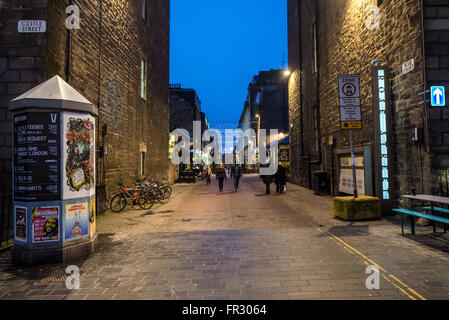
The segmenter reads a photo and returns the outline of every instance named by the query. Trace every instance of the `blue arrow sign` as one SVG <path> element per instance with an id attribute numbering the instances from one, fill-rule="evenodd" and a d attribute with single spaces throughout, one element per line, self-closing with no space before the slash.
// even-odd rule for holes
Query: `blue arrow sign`
<path id="1" fill-rule="evenodd" d="M 443 107 L 446 105 L 445 96 L 445 87 L 443 86 L 434 86 L 432 87 L 431 88 L 431 106 L 434 107 Z"/>

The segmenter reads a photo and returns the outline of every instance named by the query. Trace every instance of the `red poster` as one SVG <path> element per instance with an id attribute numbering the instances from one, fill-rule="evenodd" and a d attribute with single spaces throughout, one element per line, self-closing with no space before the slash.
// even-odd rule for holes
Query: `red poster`
<path id="1" fill-rule="evenodd" d="M 59 241 L 59 229 L 60 228 L 59 221 L 59 207 L 37 207 L 33 209 L 32 223 L 33 225 L 33 242 Z"/>

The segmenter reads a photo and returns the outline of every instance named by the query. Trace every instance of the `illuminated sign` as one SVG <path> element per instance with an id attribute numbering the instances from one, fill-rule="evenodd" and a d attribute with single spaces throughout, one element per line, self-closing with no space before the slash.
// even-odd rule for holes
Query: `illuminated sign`
<path id="1" fill-rule="evenodd" d="M 386 104 L 386 99 L 385 74 L 385 70 L 378 70 L 378 82 L 379 104 L 379 129 L 380 133 L 379 137 L 380 141 L 381 165 L 382 169 L 381 171 L 382 185 L 382 197 L 385 201 L 390 199 L 390 192 L 389 174 L 388 165 L 389 161 L 388 144 L 388 129 L 387 125 Z"/>
<path id="2" fill-rule="evenodd" d="M 443 86 L 434 86 L 432 87 L 431 88 L 431 106 L 434 107 L 443 107 L 446 105 L 445 96 L 445 87 Z"/>

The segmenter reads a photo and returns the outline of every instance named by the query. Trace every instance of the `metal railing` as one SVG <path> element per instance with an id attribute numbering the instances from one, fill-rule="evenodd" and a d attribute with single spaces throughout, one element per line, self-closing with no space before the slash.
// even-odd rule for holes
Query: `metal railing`
<path id="1" fill-rule="evenodd" d="M 7 192 L 0 192 L 0 251 L 13 245 L 13 207 L 12 194 Z"/>

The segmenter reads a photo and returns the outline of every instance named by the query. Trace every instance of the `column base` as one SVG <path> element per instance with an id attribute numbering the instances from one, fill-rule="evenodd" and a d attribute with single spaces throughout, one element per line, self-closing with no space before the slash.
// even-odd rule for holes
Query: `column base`
<path id="1" fill-rule="evenodd" d="M 95 237 L 89 241 L 62 248 L 51 248 L 47 249 L 43 248 L 39 248 L 33 249 L 25 248 L 15 245 L 12 251 L 12 262 L 21 266 L 33 266 L 46 264 L 65 263 L 72 261 L 79 258 L 86 257 L 92 254 L 94 251 L 98 241 L 98 237 L 96 234 Z"/>

